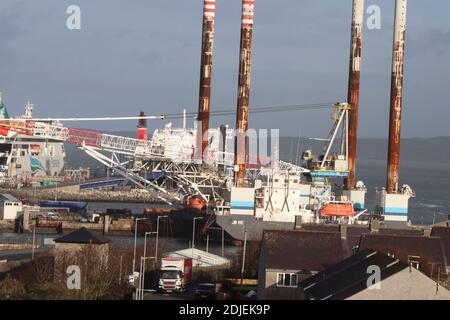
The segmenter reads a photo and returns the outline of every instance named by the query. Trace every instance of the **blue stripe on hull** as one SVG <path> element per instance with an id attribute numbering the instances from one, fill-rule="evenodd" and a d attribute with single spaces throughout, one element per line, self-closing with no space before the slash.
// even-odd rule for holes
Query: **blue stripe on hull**
<path id="1" fill-rule="evenodd" d="M 385 214 L 394 215 L 407 215 L 408 213 L 408 209 L 406 208 L 385 208 L 384 211 Z"/>
<path id="2" fill-rule="evenodd" d="M 252 209 L 254 208 L 254 202 L 252 201 L 231 201 L 231 207 L 234 208 Z"/>
<path id="3" fill-rule="evenodd" d="M 254 210 L 254 208 L 244 207 L 236 206 L 232 206 L 231 209 L 241 210 L 245 210 L 252 211 Z"/>

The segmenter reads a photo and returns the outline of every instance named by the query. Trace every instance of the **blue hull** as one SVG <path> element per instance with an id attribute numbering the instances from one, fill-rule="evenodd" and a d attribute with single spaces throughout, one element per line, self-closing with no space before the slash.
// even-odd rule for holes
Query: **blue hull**
<path id="1" fill-rule="evenodd" d="M 59 201 L 43 200 L 38 203 L 41 207 L 62 208 L 68 208 L 70 212 L 75 212 L 82 211 L 86 210 L 87 206 L 87 202 L 77 202 L 63 201 Z"/>

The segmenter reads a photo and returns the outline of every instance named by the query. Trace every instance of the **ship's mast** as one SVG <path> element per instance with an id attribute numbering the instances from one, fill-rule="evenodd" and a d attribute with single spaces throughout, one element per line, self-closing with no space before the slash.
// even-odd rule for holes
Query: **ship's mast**
<path id="1" fill-rule="evenodd" d="M 359 102 L 360 77 L 361 67 L 362 43 L 363 20 L 364 16 L 364 0 L 353 0 L 351 36 L 350 61 L 349 66 L 348 93 L 348 102 L 350 105 L 350 109 L 348 113 L 349 118 L 348 129 L 348 161 L 349 175 L 345 182 L 345 186 L 347 190 L 353 190 L 356 182 L 356 165 L 357 143 L 358 116 Z"/>
<path id="2" fill-rule="evenodd" d="M 406 31 L 406 18 L 407 0 L 396 0 L 395 15 L 395 19 L 392 61 L 391 90 L 390 109 L 389 132 L 388 161 L 387 180 L 386 188 L 388 193 L 397 193 L 399 190 L 399 173 L 400 151 L 401 119 L 403 92 L 404 64 L 405 41 Z"/>
<path id="3" fill-rule="evenodd" d="M 216 0 L 204 0 L 203 13 L 202 45 L 201 56 L 200 84 L 199 93 L 198 121 L 200 121 L 202 138 L 201 142 L 202 150 L 202 160 L 205 151 L 208 146 L 208 137 L 206 136 L 209 128 L 210 113 L 211 91 L 212 61 L 214 36 L 215 12 L 216 8 L 215 6 Z"/>
<path id="4" fill-rule="evenodd" d="M 248 120 L 250 96 L 251 64 L 252 66 L 252 45 L 254 9 L 254 0 L 242 0 L 241 32 L 240 45 L 239 75 L 238 82 L 238 95 L 236 121 L 235 161 L 236 172 L 235 179 L 235 184 L 239 187 L 244 186 L 245 182 L 247 157 L 247 144 L 248 142 L 246 136 L 248 128 Z"/>

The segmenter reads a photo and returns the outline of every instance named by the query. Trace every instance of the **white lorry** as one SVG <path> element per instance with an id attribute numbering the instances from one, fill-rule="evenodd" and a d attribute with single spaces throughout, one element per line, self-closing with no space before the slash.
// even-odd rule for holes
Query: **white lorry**
<path id="1" fill-rule="evenodd" d="M 192 263 L 192 258 L 162 258 L 161 263 L 161 268 L 159 274 L 159 289 L 164 292 L 184 292 L 186 289 L 186 285 L 191 281 Z"/>

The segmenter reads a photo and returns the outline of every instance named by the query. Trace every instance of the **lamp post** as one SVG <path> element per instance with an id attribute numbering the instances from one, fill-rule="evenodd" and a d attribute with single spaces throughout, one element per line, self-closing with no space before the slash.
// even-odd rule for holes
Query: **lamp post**
<path id="1" fill-rule="evenodd" d="M 244 244 L 242 260 L 241 277 L 241 286 L 243 285 L 243 281 L 245 266 L 245 257 L 246 253 L 247 235 L 247 229 L 245 229 L 244 238 Z"/>
<path id="2" fill-rule="evenodd" d="M 157 219 L 157 228 L 156 233 L 155 256 L 155 262 L 157 262 L 158 256 L 158 252 L 159 236 L 159 222 L 160 218 L 168 218 L 168 216 L 166 215 L 164 216 L 158 216 Z"/>
<path id="3" fill-rule="evenodd" d="M 140 273 L 139 278 L 140 276 L 139 287 L 140 287 L 139 292 L 139 300 L 143 300 L 143 296 L 145 288 L 145 276 L 146 264 L 146 260 L 154 258 L 155 257 L 148 257 L 146 256 L 147 242 L 147 236 L 152 234 L 156 234 L 156 232 L 145 232 L 144 239 L 144 255 L 141 259 Z"/>
<path id="4" fill-rule="evenodd" d="M 192 259 L 194 263 L 194 255 L 195 239 L 195 221 L 201 219 L 203 219 L 203 217 L 194 217 L 193 219 L 193 223 L 192 240 Z"/>
<path id="5" fill-rule="evenodd" d="M 203 217 L 194 217 L 193 220 L 193 225 L 192 240 L 192 248 L 196 247 L 195 246 L 195 221 L 201 219 L 203 219 Z"/>
<path id="6" fill-rule="evenodd" d="M 134 247 L 133 261 L 132 266 L 132 273 L 134 277 L 135 267 L 136 254 L 137 236 L 137 225 L 139 220 L 146 220 L 149 218 L 136 218 L 135 221 L 135 230 Z"/>
<path id="7" fill-rule="evenodd" d="M 35 242 L 36 226 L 37 220 L 36 218 L 33 230 L 33 234 L 32 247 L 32 260 L 34 260 L 35 250 Z"/>
<path id="8" fill-rule="evenodd" d="M 147 236 L 153 234 L 157 234 L 157 232 L 145 232 L 144 239 L 144 258 L 146 258 L 147 240 Z"/>

